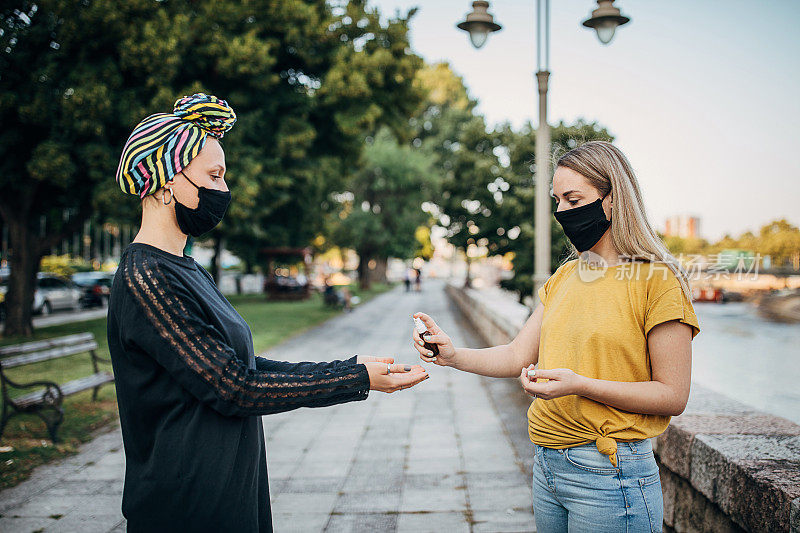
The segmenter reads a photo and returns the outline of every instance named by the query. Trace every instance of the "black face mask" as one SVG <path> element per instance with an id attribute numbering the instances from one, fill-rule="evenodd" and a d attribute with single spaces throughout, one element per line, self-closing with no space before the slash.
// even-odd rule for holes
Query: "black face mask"
<path id="1" fill-rule="evenodd" d="M 611 225 L 611 221 L 606 218 L 602 206 L 603 197 L 598 199 L 591 203 L 570 209 L 555 212 L 554 216 L 562 227 L 566 235 L 579 252 L 587 251 L 597 243 Z"/>
<path id="2" fill-rule="evenodd" d="M 217 226 L 224 216 L 231 199 L 231 192 L 212 189 L 204 187 L 199 187 L 195 184 L 181 171 L 184 176 L 198 191 L 199 202 L 197 208 L 191 209 L 175 200 L 175 209 L 178 225 L 183 233 L 196 237 L 203 235 Z"/>

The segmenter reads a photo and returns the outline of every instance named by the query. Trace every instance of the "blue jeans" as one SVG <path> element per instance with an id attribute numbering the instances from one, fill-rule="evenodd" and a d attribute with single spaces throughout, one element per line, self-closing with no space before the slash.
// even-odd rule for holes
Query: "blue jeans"
<path id="1" fill-rule="evenodd" d="M 617 467 L 591 443 L 564 449 L 557 449 L 535 445 L 535 457 L 533 469 L 533 512 L 538 533 L 584 532 L 601 533 L 618 533 L 661 532 L 663 519 L 663 499 L 658 467 L 653 454 L 651 440 L 646 439 L 632 442 L 618 442 Z"/>

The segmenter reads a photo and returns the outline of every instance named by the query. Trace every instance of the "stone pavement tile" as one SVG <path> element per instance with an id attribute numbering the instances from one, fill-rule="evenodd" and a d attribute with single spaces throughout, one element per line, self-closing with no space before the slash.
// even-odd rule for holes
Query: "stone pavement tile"
<path id="1" fill-rule="evenodd" d="M 292 514 L 298 517 L 308 514 L 330 514 L 338 497 L 338 493 L 313 493 L 309 494 L 281 493 L 275 500 L 272 505 L 273 514 L 281 513 Z M 281 529 L 276 527 L 276 531 L 281 531 Z"/>
<path id="2" fill-rule="evenodd" d="M 334 513 L 344 514 L 363 513 L 379 513 L 398 512 L 400 505 L 401 495 L 399 491 L 395 492 L 377 492 L 351 493 L 346 493 L 341 495 L 334 506 Z"/>
<path id="3" fill-rule="evenodd" d="M 363 437 L 362 441 L 377 442 L 405 442 L 408 438 L 410 422 L 401 422 L 397 424 L 387 424 L 379 426 L 375 426 L 371 425 Z"/>
<path id="4" fill-rule="evenodd" d="M 465 489 L 464 478 L 459 474 L 406 474 L 403 485 L 405 489 L 418 490 L 418 489 L 429 490 L 454 490 L 457 488 Z"/>
<path id="5" fill-rule="evenodd" d="M 532 480 L 531 476 L 523 474 L 520 470 L 505 472 L 466 472 L 464 476 L 468 487 L 472 488 L 483 489 L 498 487 L 526 487 L 530 491 Z"/>
<path id="6" fill-rule="evenodd" d="M 415 457 L 409 456 L 405 470 L 406 474 L 454 474 L 459 473 L 462 469 L 461 461 L 459 457 L 438 457 L 440 458 Z"/>
<path id="7" fill-rule="evenodd" d="M 463 512 L 453 512 L 441 513 L 437 512 L 435 513 L 402 513 L 398 516 L 397 527 L 397 533 L 466 533 L 470 532 L 470 526 Z"/>
<path id="8" fill-rule="evenodd" d="M 280 495 L 289 479 L 285 478 L 276 478 L 270 475 L 268 479 L 269 487 L 270 502 L 274 502 L 276 498 Z"/>
<path id="9" fill-rule="evenodd" d="M 403 475 L 402 471 L 398 470 L 373 475 L 369 474 L 352 474 L 348 476 L 342 486 L 341 491 L 345 493 L 361 493 L 369 491 L 394 492 L 401 492 L 403 480 Z"/>
<path id="10" fill-rule="evenodd" d="M 470 508 L 474 511 L 506 511 L 510 510 L 515 511 L 532 512 L 532 496 L 530 487 L 523 486 L 509 487 L 477 488 L 470 486 L 468 489 Z"/>
<path id="11" fill-rule="evenodd" d="M 91 464 L 63 477 L 62 480 L 84 481 L 106 480 L 111 481 L 119 479 L 124 469 L 124 465 L 105 465 Z"/>
<path id="12" fill-rule="evenodd" d="M 469 457 L 465 457 L 464 462 L 464 470 L 470 472 L 481 472 L 486 473 L 490 472 L 505 473 L 518 471 L 519 467 L 513 458 L 509 458 L 493 456 L 487 456 L 478 458 Z"/>
<path id="13" fill-rule="evenodd" d="M 118 523 L 113 529 L 109 530 L 109 532 L 107 533 L 126 533 L 127 529 L 126 519 L 124 519 Z"/>
<path id="14" fill-rule="evenodd" d="M 271 461 L 268 455 L 267 462 L 267 468 L 270 479 L 274 477 L 277 478 L 284 478 L 289 476 L 296 470 L 298 466 L 296 462 L 276 461 Z"/>
<path id="15" fill-rule="evenodd" d="M 284 533 L 310 533 L 322 531 L 330 517 L 328 513 L 306 512 L 288 512 L 280 511 L 276 513 L 273 510 L 273 525 L 274 531 Z"/>
<path id="16" fill-rule="evenodd" d="M 400 510 L 405 513 L 412 512 L 432 512 L 455 511 L 465 511 L 467 507 L 465 492 L 463 489 L 416 489 L 404 488 L 401 501 Z"/>
<path id="17" fill-rule="evenodd" d="M 28 480 L 16 486 L 0 492 L 0 515 L 11 515 L 12 510 L 51 487 L 58 485 L 62 479 L 84 468 L 87 463 L 96 462 L 108 453 L 115 453 L 121 450 L 122 444 L 121 432 L 118 426 L 112 426 L 89 442 L 81 446 L 79 453 L 56 462 L 35 469 Z M 120 468 L 117 472 L 116 479 L 121 481 L 124 476 L 124 470 Z"/>
<path id="18" fill-rule="evenodd" d="M 86 514 L 79 512 L 74 512 L 56 521 L 53 521 L 48 527 L 44 529 L 44 533 L 73 533 L 77 532 L 84 533 L 107 533 L 116 527 L 122 518 L 121 514 L 106 515 L 102 514 Z"/>
<path id="19" fill-rule="evenodd" d="M 443 419 L 434 423 L 427 419 L 421 417 L 414 425 L 409 436 L 410 443 L 415 446 L 419 444 L 430 444 L 442 446 L 449 445 L 455 445 L 457 442 L 456 427 L 452 419 Z"/>
<path id="20" fill-rule="evenodd" d="M 121 494 L 123 489 L 124 483 L 121 477 L 117 480 L 113 480 L 63 481 L 48 489 L 46 493 L 54 495 L 75 495 L 104 494 L 108 495 L 115 494 Z"/>
<path id="21" fill-rule="evenodd" d="M 80 495 L 73 496 L 52 494 L 45 492 L 8 512 L 8 516 L 21 517 L 46 517 L 54 515 L 65 515 L 86 505 L 92 505 L 92 501 L 98 496 Z M 104 500 L 103 503 L 114 505 L 115 502 L 121 502 L 121 495 L 116 496 L 103 496 Z"/>
<path id="22" fill-rule="evenodd" d="M 334 513 L 331 517 L 327 525 L 324 530 L 327 533 L 370 533 L 395 531 L 397 526 L 398 514 L 394 513 L 356 514 L 338 514 Z"/>
<path id="23" fill-rule="evenodd" d="M 414 447 L 410 447 L 408 451 L 408 464 L 422 459 L 429 461 L 439 460 L 460 462 L 461 453 L 457 445 L 437 446 L 427 446 L 423 447 L 418 445 Z"/>
<path id="24" fill-rule="evenodd" d="M 287 493 L 330 493 L 338 491 L 344 481 L 344 477 L 320 476 L 318 477 L 293 477 L 285 480 L 280 492 Z"/>
<path id="25" fill-rule="evenodd" d="M 297 469 L 293 472 L 292 477 L 315 477 L 319 476 L 330 477 L 342 477 L 346 476 L 350 468 L 350 462 L 333 462 L 326 460 L 318 460 L 313 457 L 306 457 Z"/>
<path id="26" fill-rule="evenodd" d="M 275 462 L 295 463 L 301 460 L 301 459 L 305 453 L 305 448 L 298 446 L 290 446 L 287 444 L 282 443 L 280 444 L 270 443 L 267 447 L 266 457 L 269 465 Z"/>
<path id="27" fill-rule="evenodd" d="M 50 518 L 42 517 L 23 517 L 19 518 L 4 516 L 0 518 L 0 531 L 12 533 L 31 533 L 36 531 L 40 531 L 51 524 L 54 520 Z"/>
<path id="28" fill-rule="evenodd" d="M 356 454 L 357 461 L 397 461 L 404 462 L 407 451 L 407 445 L 403 439 L 383 440 L 365 440 L 360 445 Z"/>
<path id="29" fill-rule="evenodd" d="M 493 533 L 501 532 L 506 533 L 519 532 L 532 533 L 536 532 L 535 522 L 532 513 L 522 513 L 516 512 L 512 514 L 502 511 L 477 511 L 473 513 L 473 526 L 472 531 L 476 533 L 480 532 Z"/>

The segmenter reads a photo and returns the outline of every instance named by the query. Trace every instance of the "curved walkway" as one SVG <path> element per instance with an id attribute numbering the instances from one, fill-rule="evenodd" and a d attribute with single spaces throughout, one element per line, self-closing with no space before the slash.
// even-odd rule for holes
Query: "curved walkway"
<path id="1" fill-rule="evenodd" d="M 280 532 L 354 531 L 424 532 L 535 531 L 531 507 L 530 477 L 531 449 L 525 435 L 525 400 L 514 380 L 493 380 L 432 366 L 430 379 L 415 388 L 390 395 L 371 393 L 367 401 L 318 409 L 303 409 L 264 418 L 275 531 Z M 84 446 L 79 454 L 59 463 L 40 467 L 29 480 L 0 494 L 0 531 L 125 531 L 120 509 L 124 461 L 119 430 L 114 429 Z M 426 282 L 422 293 L 405 293 L 401 286 L 278 346 L 265 356 L 291 361 L 345 358 L 357 353 L 394 356 L 399 364 L 418 361 L 410 342 L 411 314 L 418 310 L 430 313 L 460 345 L 480 346 L 449 301 L 439 280 Z"/>

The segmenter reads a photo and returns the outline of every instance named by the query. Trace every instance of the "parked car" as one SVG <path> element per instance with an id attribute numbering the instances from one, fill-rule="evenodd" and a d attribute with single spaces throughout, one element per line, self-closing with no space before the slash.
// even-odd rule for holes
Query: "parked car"
<path id="1" fill-rule="evenodd" d="M 81 301 L 81 306 L 86 307 L 105 306 L 108 302 L 114 274 L 109 272 L 94 271 L 88 272 L 77 273 L 72 276 L 72 281 L 82 290 Z"/>
<path id="2" fill-rule="evenodd" d="M 34 300 L 32 310 L 34 314 L 48 315 L 55 310 L 66 309 L 73 310 L 80 309 L 82 290 L 69 279 L 52 274 L 39 272 L 37 276 L 37 287 L 34 293 Z M 6 315 L 5 298 L 8 288 L 8 277 L 0 277 L 0 321 L 4 320 Z"/>
<path id="3" fill-rule="evenodd" d="M 70 280 L 53 274 L 39 272 L 37 276 L 37 288 L 34 294 L 34 301 L 33 310 L 34 314 L 49 315 L 53 310 L 65 309 L 76 310 L 80 308 L 81 302 L 82 290 Z"/>

